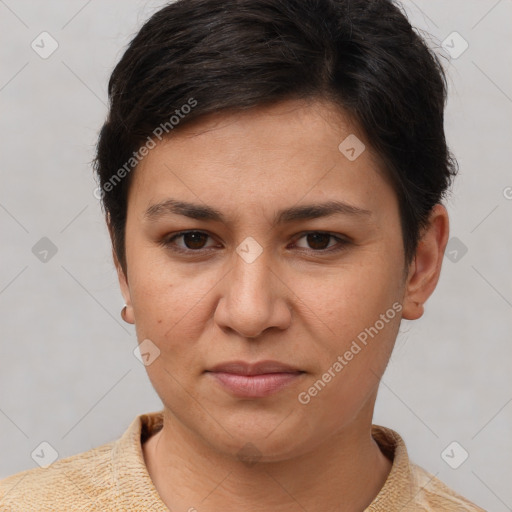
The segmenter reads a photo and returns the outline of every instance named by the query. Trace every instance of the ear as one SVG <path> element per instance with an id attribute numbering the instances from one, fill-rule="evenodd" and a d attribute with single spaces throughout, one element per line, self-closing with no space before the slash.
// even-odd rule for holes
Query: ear
<path id="1" fill-rule="evenodd" d="M 405 293 L 403 303 L 403 318 L 410 320 L 418 319 L 423 315 L 424 309 L 423 305 L 433 292 L 438 282 L 444 255 L 449 235 L 449 220 L 446 208 L 440 204 L 436 204 L 430 214 L 427 226 L 423 229 L 413 261 L 410 265 L 405 287 Z"/>
<path id="2" fill-rule="evenodd" d="M 113 259 L 117 273 L 120 287 L 122 295 L 124 299 L 126 306 L 126 312 L 123 318 L 126 322 L 133 324 L 135 323 L 134 315 L 131 300 L 131 296 L 127 277 L 120 263 L 112 243 L 112 253 Z M 110 216 L 111 215 L 107 214 L 106 221 L 111 240 L 114 241 L 113 230 L 110 220 Z"/>

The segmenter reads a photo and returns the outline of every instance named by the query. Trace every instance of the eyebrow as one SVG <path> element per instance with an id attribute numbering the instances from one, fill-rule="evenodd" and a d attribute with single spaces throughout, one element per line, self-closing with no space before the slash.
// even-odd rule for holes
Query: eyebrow
<path id="1" fill-rule="evenodd" d="M 299 206 L 295 206 L 278 211 L 274 217 L 273 226 L 277 225 L 302 220 L 314 219 L 336 215 L 363 216 L 371 216 L 372 212 L 368 210 L 339 201 L 329 201 L 324 203 L 310 204 Z M 218 210 L 210 206 L 181 201 L 170 198 L 150 206 L 145 210 L 144 218 L 150 221 L 155 221 L 163 217 L 170 215 L 180 215 L 194 219 L 227 223 L 223 214 Z"/>

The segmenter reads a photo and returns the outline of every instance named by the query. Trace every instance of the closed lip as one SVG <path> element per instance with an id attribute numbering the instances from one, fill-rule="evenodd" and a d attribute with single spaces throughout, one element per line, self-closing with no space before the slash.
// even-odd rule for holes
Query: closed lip
<path id="1" fill-rule="evenodd" d="M 209 372 L 226 373 L 248 376 L 281 373 L 304 373 L 303 371 L 293 366 L 273 360 L 268 360 L 251 363 L 238 360 L 239 361 L 222 362 L 205 371 Z"/>

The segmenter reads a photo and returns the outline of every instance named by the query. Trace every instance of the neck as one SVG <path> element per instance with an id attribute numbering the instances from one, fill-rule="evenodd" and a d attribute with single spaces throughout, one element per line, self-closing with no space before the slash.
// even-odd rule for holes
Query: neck
<path id="1" fill-rule="evenodd" d="M 371 414 L 365 418 L 360 418 L 305 453 L 289 459 L 272 462 L 244 461 L 217 451 L 196 436 L 166 410 L 164 414 L 163 428 L 143 445 L 143 452 L 148 471 L 164 503 L 172 510 L 207 512 L 222 510 L 242 510 L 250 512 L 277 510 L 285 512 L 297 510 L 351 512 L 365 509 L 381 489 L 391 469 L 391 463 L 382 453 L 371 435 Z"/>

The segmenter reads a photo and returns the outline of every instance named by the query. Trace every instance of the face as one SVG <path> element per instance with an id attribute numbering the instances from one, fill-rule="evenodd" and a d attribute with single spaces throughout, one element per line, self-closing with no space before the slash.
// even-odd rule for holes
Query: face
<path id="1" fill-rule="evenodd" d="M 130 319 L 134 321 L 139 342 L 145 341 L 149 354 L 148 375 L 170 418 L 220 453 L 235 454 L 249 442 L 255 445 L 264 458 L 278 460 L 303 453 L 352 427 L 370 422 L 378 383 L 388 361 L 398 331 L 407 282 L 404 278 L 404 254 L 397 199 L 365 137 L 343 112 L 326 103 L 290 101 L 240 114 L 215 114 L 172 134 L 171 138 L 152 149 L 135 171 L 129 193 L 126 229 L 127 277 L 120 271 L 120 280 Z"/>

